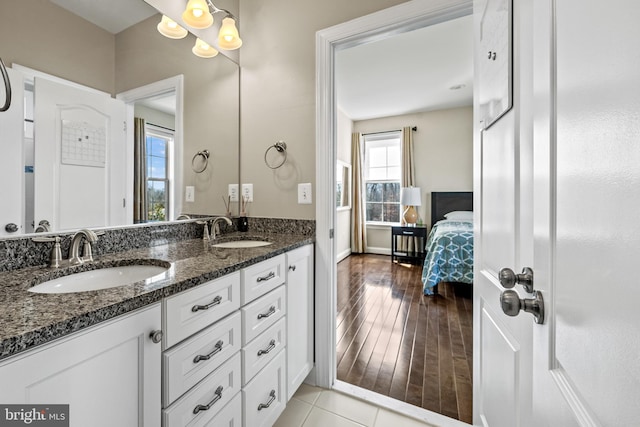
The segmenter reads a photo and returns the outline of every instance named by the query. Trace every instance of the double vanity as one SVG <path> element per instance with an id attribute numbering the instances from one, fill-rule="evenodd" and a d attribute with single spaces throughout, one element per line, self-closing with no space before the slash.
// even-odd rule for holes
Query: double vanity
<path id="1" fill-rule="evenodd" d="M 214 245 L 201 239 L 179 240 L 155 246 L 101 254 L 91 263 L 59 269 L 31 267 L 0 273 L 2 285 L 0 319 L 0 403 L 5 404 L 69 404 L 71 426 L 271 426 L 282 412 L 291 396 L 313 368 L 313 235 L 273 233 L 229 233 Z M 83 283 L 94 284 L 96 290 L 78 291 Z"/>

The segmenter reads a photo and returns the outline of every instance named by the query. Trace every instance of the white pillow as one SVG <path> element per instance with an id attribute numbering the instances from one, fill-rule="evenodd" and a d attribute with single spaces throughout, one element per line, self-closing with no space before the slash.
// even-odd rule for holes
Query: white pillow
<path id="1" fill-rule="evenodd" d="M 471 211 L 453 211 L 444 215 L 445 218 L 449 220 L 457 220 L 472 221 L 473 219 L 473 212 Z"/>

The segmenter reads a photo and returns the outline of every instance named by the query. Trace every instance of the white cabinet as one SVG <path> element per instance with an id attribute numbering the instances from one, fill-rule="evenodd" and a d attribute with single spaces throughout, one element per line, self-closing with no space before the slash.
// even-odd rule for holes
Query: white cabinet
<path id="1" fill-rule="evenodd" d="M 286 289 L 287 299 L 287 401 L 293 395 L 313 368 L 314 358 L 314 272 L 313 245 L 307 245 L 286 253 L 287 275 Z"/>
<path id="2" fill-rule="evenodd" d="M 0 362 L 0 401 L 4 404 L 69 404 L 71 427 L 94 427 L 131 426 L 156 427 L 160 425 L 161 405 L 161 345 L 152 341 L 149 334 L 161 327 L 161 310 L 159 303 L 86 329 Z"/>

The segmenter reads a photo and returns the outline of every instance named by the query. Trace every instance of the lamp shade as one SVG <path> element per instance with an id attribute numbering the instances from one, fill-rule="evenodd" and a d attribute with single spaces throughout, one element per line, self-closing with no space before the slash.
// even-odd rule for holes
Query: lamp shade
<path id="1" fill-rule="evenodd" d="M 187 30 L 179 25 L 174 21 L 165 15 L 163 15 L 161 22 L 156 26 L 159 32 L 166 37 L 173 39 L 180 39 L 184 38 L 188 34 Z"/>
<path id="2" fill-rule="evenodd" d="M 210 12 L 206 0 L 189 0 L 186 8 L 182 15 L 182 18 L 185 23 L 191 27 L 197 29 L 204 29 L 210 27 L 213 23 L 213 16 Z"/>
<path id="3" fill-rule="evenodd" d="M 223 49 L 227 50 L 231 50 L 238 49 L 242 44 L 242 40 L 240 39 L 238 31 L 235 24 L 235 21 L 232 17 L 228 16 L 223 19 L 218 38 L 218 46 Z"/>
<path id="4" fill-rule="evenodd" d="M 197 37 L 194 47 L 192 48 L 192 52 L 197 56 L 204 58 L 211 58 L 216 56 L 219 52 L 214 48 L 204 41 Z"/>
<path id="5" fill-rule="evenodd" d="M 406 206 L 421 206 L 421 191 L 419 187 L 401 187 L 400 201 L 401 205 Z"/>

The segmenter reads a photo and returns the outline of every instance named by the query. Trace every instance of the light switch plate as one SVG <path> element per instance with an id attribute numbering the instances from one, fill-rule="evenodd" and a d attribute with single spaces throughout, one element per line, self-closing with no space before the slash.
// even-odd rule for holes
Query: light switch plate
<path id="1" fill-rule="evenodd" d="M 194 186 L 186 186 L 185 193 L 185 201 L 188 202 L 194 202 L 195 200 L 194 190 Z"/>
<path id="2" fill-rule="evenodd" d="M 229 197 L 231 202 L 238 202 L 239 200 L 239 185 L 237 184 L 229 184 L 228 189 L 228 195 Z"/>
<path id="3" fill-rule="evenodd" d="M 242 194 L 246 201 L 251 202 L 253 202 L 253 184 L 242 184 Z"/>
<path id="4" fill-rule="evenodd" d="M 312 187 L 311 183 L 299 183 L 298 186 L 298 203 L 301 204 L 311 204 L 312 202 Z"/>

